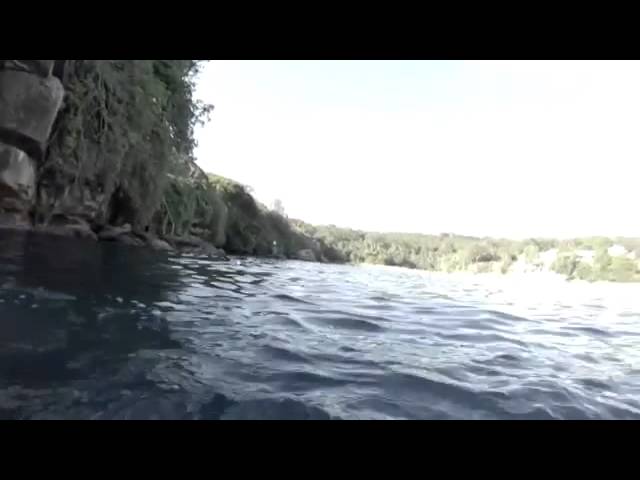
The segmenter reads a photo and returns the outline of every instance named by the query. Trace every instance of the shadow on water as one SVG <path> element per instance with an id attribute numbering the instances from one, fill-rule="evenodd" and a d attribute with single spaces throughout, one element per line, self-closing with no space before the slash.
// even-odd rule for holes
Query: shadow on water
<path id="1" fill-rule="evenodd" d="M 51 416 L 74 417 L 72 405 L 60 401 L 59 395 L 69 396 L 71 404 L 98 406 L 110 402 L 113 398 L 98 399 L 108 388 L 100 379 L 110 378 L 109 391 L 150 394 L 154 387 L 153 382 L 146 381 L 143 371 L 131 370 L 130 360 L 138 352 L 176 349 L 181 345 L 171 337 L 167 322 L 147 306 L 166 299 L 167 292 L 179 286 L 181 281 L 179 273 L 167 267 L 162 254 L 141 249 L 45 235 L 19 232 L 0 232 L 0 389 L 0 416 L 12 418 L 38 417 L 44 409 Z M 80 417 L 95 416 L 98 412 L 83 408 Z M 66 405 L 65 411 L 56 411 L 55 405 Z"/>
<path id="2" fill-rule="evenodd" d="M 191 366 L 197 370 L 200 357 L 191 353 L 172 331 L 163 310 L 168 305 L 180 308 L 188 297 L 198 297 L 201 288 L 204 302 L 212 295 L 207 283 L 225 285 L 240 298 L 254 295 L 246 288 L 259 286 L 272 274 L 255 270 L 249 275 L 241 269 L 194 258 L 172 257 L 167 253 L 120 245 L 22 232 L 0 231 L 0 419 L 163 419 L 326 418 L 325 413 L 296 400 L 269 399 L 233 400 L 198 379 Z M 184 313 L 193 318 L 198 312 L 192 310 Z"/>
<path id="3" fill-rule="evenodd" d="M 502 313 L 502 306 L 478 298 L 483 292 L 464 293 L 447 278 L 428 287 L 436 293 L 425 292 L 424 276 L 392 271 L 362 279 L 362 269 L 302 263 L 242 259 L 220 262 L 106 243 L 0 230 L 0 419 L 258 419 L 393 418 L 639 418 L 636 338 L 640 334 L 636 323 L 621 317 L 609 318 L 607 326 L 580 303 L 563 310 L 537 305 L 535 296 L 512 313 Z M 443 293 L 451 293 L 457 300 L 449 301 Z M 523 312 L 532 308 L 535 317 Z"/>

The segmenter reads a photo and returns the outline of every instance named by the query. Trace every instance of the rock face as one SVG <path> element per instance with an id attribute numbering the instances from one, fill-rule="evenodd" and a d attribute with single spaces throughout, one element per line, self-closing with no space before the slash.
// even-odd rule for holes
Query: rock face
<path id="1" fill-rule="evenodd" d="M 167 251 L 171 251 L 175 250 L 172 248 L 170 244 L 163 240 L 155 238 L 151 238 L 148 243 L 152 248 L 156 250 Z"/>
<path id="2" fill-rule="evenodd" d="M 23 229 L 27 230 L 31 228 L 31 222 L 22 213 L 16 212 L 9 212 L 0 210 L 0 228 Z"/>
<path id="3" fill-rule="evenodd" d="M 66 188 L 60 188 L 66 184 L 58 178 L 40 178 L 38 180 L 38 194 L 36 200 L 36 210 L 39 214 L 36 219 L 40 223 L 48 223 L 52 217 L 59 216 L 80 220 L 89 225 L 99 218 L 104 200 L 104 194 L 97 189 L 92 190 L 83 185 L 71 185 Z"/>
<path id="4" fill-rule="evenodd" d="M 35 170 L 33 162 L 25 152 L 14 147 L 0 143 L 0 209 L 9 212 L 20 212 L 28 210 L 33 201 L 35 192 Z"/>
<path id="5" fill-rule="evenodd" d="M 128 224 L 124 224 L 123 226 L 117 227 L 108 226 L 102 229 L 98 234 L 98 239 L 103 240 L 110 241 L 114 241 L 120 236 L 131 232 L 131 226 Z"/>
<path id="6" fill-rule="evenodd" d="M 59 236 L 82 238 L 97 240 L 97 237 L 88 224 L 78 219 L 72 219 L 64 217 L 56 217 L 53 221 L 46 225 L 36 225 L 35 230 L 41 232 Z"/>
<path id="7" fill-rule="evenodd" d="M 56 235 L 90 238 L 136 246 L 148 246 L 157 250 L 178 251 L 217 259 L 226 258 L 225 252 L 198 237 L 186 236 L 162 240 L 146 232 L 137 231 L 125 222 L 127 213 L 136 206 L 117 185 L 105 186 L 104 172 L 97 167 L 84 177 L 79 177 L 79 172 L 85 160 L 96 156 L 96 148 L 83 150 L 74 164 L 52 155 L 49 149 L 45 160 L 45 149 L 51 138 L 52 129 L 63 102 L 64 88 L 58 77 L 63 78 L 66 61 L 44 60 L 0 60 L 0 227 L 29 228 Z M 226 206 L 220 201 L 222 213 L 218 219 L 218 233 L 213 243 L 225 244 L 224 228 L 227 218 Z M 186 161 L 186 177 L 208 181 L 206 176 L 193 161 Z"/>
<path id="8" fill-rule="evenodd" d="M 124 233 L 114 238 L 116 241 L 125 245 L 134 246 L 144 246 L 145 242 L 141 239 L 131 233 Z"/>
<path id="9" fill-rule="evenodd" d="M 178 250 L 183 253 L 205 256 L 217 259 L 227 259 L 226 255 L 224 251 L 215 247 L 211 244 L 199 238 L 191 236 L 175 237 L 177 236 L 166 236 L 165 239 Z"/>
<path id="10" fill-rule="evenodd" d="M 44 78 L 48 78 L 52 72 L 55 60 L 0 60 L 0 69 L 7 70 L 12 70 L 23 71 L 38 75 Z"/>
<path id="11" fill-rule="evenodd" d="M 42 145 L 46 142 L 51 132 L 51 128 L 62 102 L 64 90 L 60 82 L 57 78 L 51 76 L 46 78 L 26 72 L 6 70 L 0 72 L 0 128 L 18 133 Z"/>
<path id="12" fill-rule="evenodd" d="M 296 254 L 295 258 L 299 260 L 314 262 L 318 261 L 317 260 L 316 257 L 314 253 L 311 249 L 302 249 L 304 250 L 299 250 Z"/>
<path id="13" fill-rule="evenodd" d="M 28 226 L 35 199 L 37 162 L 41 159 L 56 116 L 62 102 L 64 92 L 60 81 L 51 75 L 54 60 L 0 60 L 0 221 L 9 226 Z"/>

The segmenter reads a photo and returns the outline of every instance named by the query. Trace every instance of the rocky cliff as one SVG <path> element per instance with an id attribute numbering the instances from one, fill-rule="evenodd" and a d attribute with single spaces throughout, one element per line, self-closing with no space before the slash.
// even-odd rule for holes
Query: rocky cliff
<path id="1" fill-rule="evenodd" d="M 62 103 L 64 91 L 60 80 L 52 75 L 55 60 L 0 60 L 0 223 L 7 226 L 26 228 L 32 225 L 37 195 L 37 172 L 44 159 L 51 130 Z"/>
<path id="2" fill-rule="evenodd" d="M 172 248 L 156 237 L 162 225 L 166 228 L 171 212 L 162 209 L 172 202 L 166 198 L 172 182 L 193 183 L 207 178 L 195 165 L 191 155 L 193 144 L 192 127 L 210 107 L 199 106 L 191 97 L 192 77 L 198 63 L 191 61 L 0 60 L 0 227 L 31 229 L 57 234 L 80 236 L 159 248 Z M 185 240 L 191 251 L 199 246 L 208 253 L 220 253 L 200 239 Z M 184 247 L 185 238 L 173 244 Z"/>
<path id="3" fill-rule="evenodd" d="M 320 242 L 307 237 L 293 227 L 287 219 L 257 203 L 244 187 L 235 182 L 207 175 L 196 165 L 193 156 L 193 129 L 214 107 L 202 104 L 193 98 L 194 77 L 198 70 L 198 62 L 185 60 L 0 60 L 0 227 L 30 229 L 61 235 L 70 235 L 164 249 L 174 248 L 193 253 L 220 255 L 216 247 L 238 254 L 283 256 L 310 260 L 323 259 Z"/>

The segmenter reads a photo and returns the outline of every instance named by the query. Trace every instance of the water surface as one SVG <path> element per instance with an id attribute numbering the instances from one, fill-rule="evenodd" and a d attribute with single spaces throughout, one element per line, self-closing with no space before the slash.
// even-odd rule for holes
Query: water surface
<path id="1" fill-rule="evenodd" d="M 552 276 L 503 277 L 436 274 L 392 268 L 342 266 L 252 259 L 218 262 L 111 244 L 0 231 L 0 418 L 37 419 L 329 419 L 640 419 L 640 289 L 639 285 L 569 283 Z"/>

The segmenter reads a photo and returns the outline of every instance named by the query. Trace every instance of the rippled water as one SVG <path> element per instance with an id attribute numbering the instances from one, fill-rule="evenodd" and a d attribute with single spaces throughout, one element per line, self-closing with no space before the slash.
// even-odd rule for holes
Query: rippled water
<path id="1" fill-rule="evenodd" d="M 567 283 L 554 277 L 504 277 L 447 275 L 388 268 L 339 266 L 251 259 L 216 262 L 190 257 L 181 257 L 129 247 L 0 231 L 0 418 L 183 419 L 283 418 L 288 419 L 555 419 L 574 418 L 609 419 L 640 418 L 640 285 Z"/>

